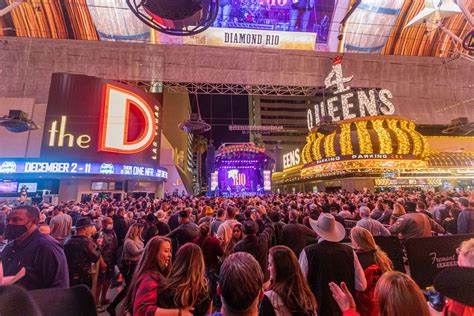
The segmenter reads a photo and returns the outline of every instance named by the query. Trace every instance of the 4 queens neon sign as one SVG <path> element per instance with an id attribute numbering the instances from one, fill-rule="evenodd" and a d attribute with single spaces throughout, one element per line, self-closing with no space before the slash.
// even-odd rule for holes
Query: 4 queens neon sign
<path id="1" fill-rule="evenodd" d="M 113 84 L 107 83 L 104 88 L 104 93 L 99 131 L 99 136 L 97 150 L 103 152 L 108 152 L 124 154 L 132 154 L 141 152 L 152 146 L 151 153 L 151 157 L 154 161 L 158 159 L 159 142 L 158 141 L 160 108 L 156 105 L 151 105 L 141 96 L 131 91 Z M 91 136 L 86 134 L 82 135 L 74 135 L 67 132 L 67 116 L 61 116 L 61 120 L 52 122 L 49 131 L 49 140 L 48 145 L 51 147 L 77 147 L 85 149 L 90 147 Z M 139 134 L 134 136 L 133 139 L 129 139 L 129 130 L 131 127 L 130 118 L 132 111 L 139 122 L 139 123 L 132 128 L 140 128 Z"/>

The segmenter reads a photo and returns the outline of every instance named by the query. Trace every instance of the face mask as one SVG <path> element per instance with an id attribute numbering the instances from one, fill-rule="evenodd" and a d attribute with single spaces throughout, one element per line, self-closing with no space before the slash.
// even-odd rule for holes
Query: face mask
<path id="1" fill-rule="evenodd" d="M 5 238 L 8 240 L 14 240 L 18 238 L 22 235 L 27 232 L 27 228 L 26 225 L 19 225 L 7 224 L 5 228 Z"/>
<path id="2" fill-rule="evenodd" d="M 112 230 L 113 228 L 113 224 L 109 224 L 111 225 L 107 225 L 106 227 L 108 230 Z"/>

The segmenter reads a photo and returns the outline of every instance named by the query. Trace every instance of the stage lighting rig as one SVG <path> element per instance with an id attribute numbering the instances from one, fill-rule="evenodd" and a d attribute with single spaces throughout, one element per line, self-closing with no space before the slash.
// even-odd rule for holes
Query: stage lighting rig
<path id="1" fill-rule="evenodd" d="M 28 114 L 20 110 L 10 110 L 8 115 L 0 117 L 0 125 L 6 128 L 10 132 L 15 133 L 19 133 L 32 130 L 38 130 L 39 128 L 33 120 L 28 119 Z"/>
<path id="2" fill-rule="evenodd" d="M 216 19 L 219 8 L 219 0 L 130 0 L 126 0 L 127 4 L 132 12 L 144 23 L 150 27 L 160 32 L 171 35 L 178 36 L 188 36 L 197 34 L 202 32 L 211 26 Z"/>

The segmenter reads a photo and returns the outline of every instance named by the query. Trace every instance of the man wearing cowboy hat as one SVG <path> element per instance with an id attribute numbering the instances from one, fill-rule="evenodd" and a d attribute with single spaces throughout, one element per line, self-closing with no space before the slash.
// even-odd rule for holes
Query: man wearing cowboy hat
<path id="1" fill-rule="evenodd" d="M 320 237 L 318 243 L 305 247 L 299 256 L 299 261 L 302 271 L 306 277 L 309 285 L 317 300 L 318 304 L 318 315 L 341 315 L 341 312 L 336 302 L 332 297 L 331 292 L 328 286 L 329 282 L 334 282 L 336 283 L 345 282 L 353 295 L 355 295 L 355 290 L 364 291 L 367 285 L 367 282 L 362 268 L 356 255 L 351 247 L 339 242 L 344 239 L 346 233 L 344 226 L 336 221 L 333 215 L 326 213 L 321 213 L 317 221 L 310 218 L 309 221 L 312 228 L 317 234 Z"/>
<path id="2" fill-rule="evenodd" d="M 80 217 L 76 223 L 76 234 L 67 239 L 64 245 L 64 249 L 68 263 L 70 284 L 71 286 L 75 285 L 84 284 L 91 288 L 92 284 L 92 264 L 97 263 L 100 257 L 100 253 L 97 246 L 93 241 L 92 236 L 96 231 L 95 227 L 89 217 Z"/>

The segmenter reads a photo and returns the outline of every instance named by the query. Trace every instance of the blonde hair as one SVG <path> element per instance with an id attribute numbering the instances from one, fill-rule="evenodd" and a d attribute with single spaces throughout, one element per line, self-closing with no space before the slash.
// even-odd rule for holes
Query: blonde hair
<path id="1" fill-rule="evenodd" d="M 371 233 L 366 229 L 361 227 L 357 227 L 352 228 L 351 233 L 351 239 L 356 243 L 360 250 L 365 251 L 373 251 L 376 263 L 378 264 L 383 273 L 393 271 L 393 266 L 392 261 L 388 257 L 385 252 L 384 252 L 377 246 L 373 237 Z"/>
<path id="2" fill-rule="evenodd" d="M 377 283 L 375 290 L 375 298 L 378 305 L 379 316 L 411 316 L 415 315 L 420 316 L 431 316 L 425 299 L 420 289 L 414 281 L 407 275 L 396 271 L 390 272 L 384 273 Z"/>
<path id="3" fill-rule="evenodd" d="M 474 238 L 472 238 L 462 242 L 459 249 L 459 256 L 463 256 L 466 260 L 469 267 L 474 267 Z"/>
<path id="4" fill-rule="evenodd" d="M 136 237 L 140 235 L 143 228 L 144 227 L 140 224 L 136 223 L 130 226 L 125 237 L 125 239 L 130 239 L 134 240 Z"/>
<path id="5" fill-rule="evenodd" d="M 394 207 L 392 215 L 397 217 L 406 214 L 406 213 L 405 209 L 403 205 L 397 202 L 395 202 L 393 207 Z"/>

